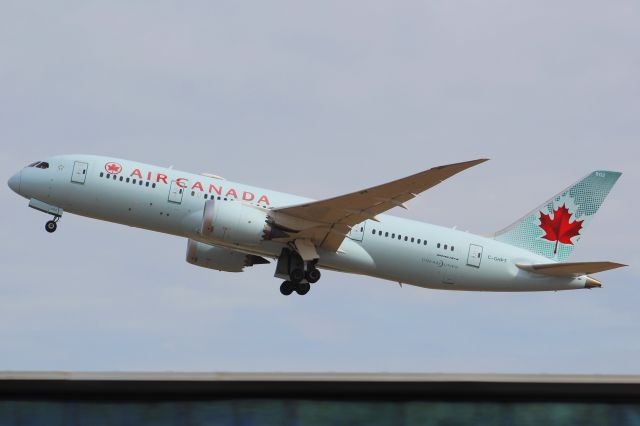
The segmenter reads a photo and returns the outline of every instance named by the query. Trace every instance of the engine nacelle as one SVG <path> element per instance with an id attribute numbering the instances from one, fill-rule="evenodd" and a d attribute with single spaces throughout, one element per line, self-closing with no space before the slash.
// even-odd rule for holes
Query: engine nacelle
<path id="1" fill-rule="evenodd" d="M 241 245 L 257 245 L 262 241 L 269 238 L 271 228 L 267 221 L 268 217 L 267 213 L 264 209 L 245 204 L 235 201 L 226 201 L 210 200 L 205 203 L 203 218 L 201 229 L 201 233 L 207 240 L 216 241 Z"/>
<path id="2" fill-rule="evenodd" d="M 259 264 L 270 263 L 267 260 L 259 256 L 251 255 L 216 246 L 205 244 L 189 239 L 188 243 L 186 259 L 188 263 L 198 266 L 211 269 L 228 272 L 242 272 L 244 267 Z"/>

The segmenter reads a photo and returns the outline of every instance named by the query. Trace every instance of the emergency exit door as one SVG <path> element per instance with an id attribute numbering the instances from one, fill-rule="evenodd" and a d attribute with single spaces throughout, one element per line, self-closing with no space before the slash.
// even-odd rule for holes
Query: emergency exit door
<path id="1" fill-rule="evenodd" d="M 71 178 L 71 182 L 79 183 L 80 184 L 85 184 L 86 176 L 88 168 L 88 163 L 76 161 L 74 165 Z"/>
<path id="2" fill-rule="evenodd" d="M 467 265 L 480 268 L 481 258 L 482 260 L 483 247 L 475 244 L 470 244 Z"/>
<path id="3" fill-rule="evenodd" d="M 170 186 L 170 190 L 169 194 L 168 201 L 171 202 L 179 204 L 181 203 L 183 196 L 184 188 L 180 187 L 176 182 L 177 181 L 172 181 Z"/>

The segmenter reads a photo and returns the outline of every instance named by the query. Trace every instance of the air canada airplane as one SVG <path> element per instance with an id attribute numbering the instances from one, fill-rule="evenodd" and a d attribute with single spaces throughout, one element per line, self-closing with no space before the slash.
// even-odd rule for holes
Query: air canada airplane
<path id="1" fill-rule="evenodd" d="M 404 203 L 458 173 L 487 160 L 482 159 L 437 167 L 381 185 L 319 201 L 229 181 L 212 174 L 194 174 L 122 159 L 88 155 L 63 155 L 30 164 L 9 179 L 8 184 L 12 190 L 29 200 L 29 206 L 52 216 L 44 228 L 50 233 L 56 231 L 59 220 L 65 212 L 187 238 L 186 261 L 197 266 L 228 272 L 241 272 L 244 268 L 276 260 L 275 276 L 283 280 L 280 290 L 283 295 L 306 294 L 321 277 L 320 269 L 360 274 L 425 288 L 476 291 L 549 291 L 600 287 L 601 283 L 588 275 L 627 265 L 610 262 L 565 262 L 621 173 L 609 171 L 595 171 L 551 198 L 511 225 L 489 237 L 382 214 L 397 207 L 406 208 Z"/>

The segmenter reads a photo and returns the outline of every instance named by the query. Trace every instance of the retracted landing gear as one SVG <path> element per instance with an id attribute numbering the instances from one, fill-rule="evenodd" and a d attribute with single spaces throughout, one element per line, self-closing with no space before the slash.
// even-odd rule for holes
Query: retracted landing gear
<path id="1" fill-rule="evenodd" d="M 275 276 L 286 280 L 280 286 L 280 293 L 287 296 L 295 292 L 300 295 L 305 295 L 311 290 L 311 284 L 315 283 L 320 279 L 321 275 L 320 271 L 316 267 L 317 259 L 309 261 L 304 261 L 298 252 L 284 247 L 278 260 Z"/>
<path id="2" fill-rule="evenodd" d="M 45 226 L 45 230 L 49 233 L 52 233 L 56 231 L 57 229 L 57 222 L 59 221 L 60 217 L 61 216 L 54 216 L 54 219 L 46 222 Z"/>

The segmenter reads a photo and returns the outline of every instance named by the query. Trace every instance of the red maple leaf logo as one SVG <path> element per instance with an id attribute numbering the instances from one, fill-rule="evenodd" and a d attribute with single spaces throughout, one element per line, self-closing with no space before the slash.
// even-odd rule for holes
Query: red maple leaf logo
<path id="1" fill-rule="evenodd" d="M 108 173 L 113 174 L 115 174 L 120 173 L 120 172 L 122 169 L 121 165 L 117 163 L 110 162 L 105 164 L 105 169 Z"/>
<path id="2" fill-rule="evenodd" d="M 556 243 L 555 245 L 554 254 L 556 254 L 558 249 L 558 243 L 568 244 L 573 245 L 571 238 L 578 235 L 582 227 L 583 220 L 575 220 L 571 223 L 569 222 L 572 216 L 565 204 L 562 205 L 562 206 L 553 211 L 553 219 L 551 219 L 550 215 L 540 212 L 540 228 L 544 230 L 546 234 L 542 238 Z"/>

